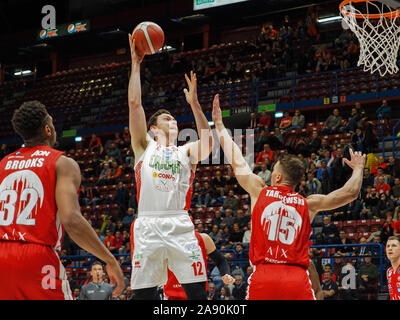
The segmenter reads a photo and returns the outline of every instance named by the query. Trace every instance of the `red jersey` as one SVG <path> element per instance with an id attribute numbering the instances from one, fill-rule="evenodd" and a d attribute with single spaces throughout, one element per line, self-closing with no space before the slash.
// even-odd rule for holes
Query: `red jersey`
<path id="1" fill-rule="evenodd" d="M 187 297 L 185 292 L 181 285 L 178 281 L 173 273 L 168 268 L 168 280 L 165 286 L 164 287 L 164 293 L 165 297 L 169 300 L 187 300 Z M 198 240 L 199 245 L 201 249 L 203 258 L 205 262 L 206 270 L 203 271 L 207 274 L 207 265 L 208 255 L 207 255 L 205 246 L 204 241 L 200 234 L 201 233 L 195 232 L 196 237 Z M 208 290 L 208 284 L 206 281 L 206 290 Z"/>
<path id="2" fill-rule="evenodd" d="M 291 188 L 284 186 L 275 186 L 271 187 L 265 187 L 261 192 L 253 209 L 252 216 L 252 230 L 249 255 L 250 261 L 253 265 L 264 264 L 287 264 L 298 265 L 307 269 L 309 265 L 308 243 L 311 232 L 312 232 L 307 204 L 305 198 L 295 192 Z"/>
<path id="3" fill-rule="evenodd" d="M 57 160 L 64 153 L 47 146 L 43 145 L 31 148 L 24 147 L 8 155 L 1 160 L 0 165 L 0 241 L 18 241 L 36 243 L 50 246 L 54 248 L 58 251 L 61 249 L 61 245 L 64 229 L 61 224 L 57 212 L 57 207 L 55 199 L 55 192 L 56 180 L 55 165 Z"/>
<path id="4" fill-rule="evenodd" d="M 390 300 L 400 300 L 400 267 L 399 265 L 394 273 L 394 271 L 393 267 L 390 267 L 387 271 L 388 289 L 390 297 Z"/>

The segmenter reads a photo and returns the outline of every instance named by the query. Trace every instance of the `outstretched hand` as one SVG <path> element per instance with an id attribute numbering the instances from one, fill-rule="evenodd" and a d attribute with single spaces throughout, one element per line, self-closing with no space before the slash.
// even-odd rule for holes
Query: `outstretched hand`
<path id="1" fill-rule="evenodd" d="M 130 49 L 131 53 L 131 58 L 132 64 L 139 64 L 143 61 L 144 55 L 145 54 L 140 53 L 136 48 L 135 40 L 131 34 L 128 34 L 129 36 Z"/>
<path id="2" fill-rule="evenodd" d="M 215 126 L 222 124 L 222 112 L 220 108 L 219 95 L 220 94 L 216 94 L 213 101 L 212 117 L 213 123 L 214 121 Z"/>
<path id="3" fill-rule="evenodd" d="M 196 103 L 198 103 L 197 86 L 197 78 L 196 74 L 192 71 L 190 73 L 190 80 L 186 73 L 185 76 L 185 77 L 188 87 L 188 89 L 186 88 L 183 90 L 187 101 L 191 106 Z"/>
<path id="4" fill-rule="evenodd" d="M 366 155 L 361 152 L 358 151 L 354 152 L 351 148 L 349 149 L 350 155 L 350 160 L 343 158 L 343 162 L 348 165 L 348 166 L 354 170 L 354 169 L 359 168 L 363 169 L 365 166 L 366 159 Z"/>

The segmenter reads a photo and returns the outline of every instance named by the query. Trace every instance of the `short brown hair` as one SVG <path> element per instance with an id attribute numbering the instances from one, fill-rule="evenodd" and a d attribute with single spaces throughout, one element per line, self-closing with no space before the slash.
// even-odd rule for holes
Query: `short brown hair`
<path id="1" fill-rule="evenodd" d="M 104 270 L 103 264 L 99 261 L 94 261 L 92 265 L 91 266 L 91 271 L 93 268 L 93 266 L 98 265 L 100 265 Z"/>
<path id="2" fill-rule="evenodd" d="M 400 244 L 400 237 L 396 236 L 392 236 L 388 237 L 387 241 L 391 240 L 395 240 L 396 241 L 397 240 Z"/>
<path id="3" fill-rule="evenodd" d="M 157 124 L 157 119 L 159 115 L 163 114 L 167 114 L 171 115 L 171 114 L 168 110 L 164 109 L 160 109 L 151 115 L 148 121 L 147 129 L 150 130 L 150 127 Z"/>
<path id="4" fill-rule="evenodd" d="M 305 168 L 304 164 L 296 155 L 288 154 L 281 154 L 278 159 L 280 165 L 287 176 L 285 177 L 288 181 L 290 183 L 294 185 L 297 185 L 301 180 L 305 172 Z"/>

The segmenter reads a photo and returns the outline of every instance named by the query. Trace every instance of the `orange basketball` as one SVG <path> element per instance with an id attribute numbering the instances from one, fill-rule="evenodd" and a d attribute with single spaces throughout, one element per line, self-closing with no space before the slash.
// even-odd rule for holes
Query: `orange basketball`
<path id="1" fill-rule="evenodd" d="M 155 23 L 146 21 L 147 22 L 142 22 L 137 25 L 133 31 L 132 35 L 135 40 L 136 47 L 141 53 L 149 55 L 154 54 L 158 52 L 162 47 L 164 43 L 164 33 L 161 27 Z"/>

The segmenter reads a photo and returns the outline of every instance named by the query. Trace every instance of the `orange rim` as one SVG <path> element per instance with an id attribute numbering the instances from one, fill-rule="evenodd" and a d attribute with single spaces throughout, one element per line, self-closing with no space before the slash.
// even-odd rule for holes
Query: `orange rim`
<path id="1" fill-rule="evenodd" d="M 382 16 L 388 18 L 393 19 L 397 17 L 400 17 L 400 10 L 391 11 L 391 12 L 376 14 L 362 14 L 347 12 L 344 13 L 349 16 L 353 16 L 358 19 L 362 19 L 366 18 L 373 19 L 380 19 Z M 378 0 L 344 0 L 344 1 L 340 3 L 339 8 L 341 13 L 343 7 L 351 2 L 355 3 L 370 2 L 375 2 Z"/>

